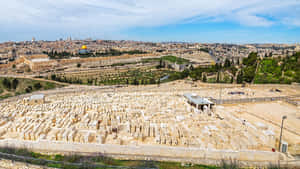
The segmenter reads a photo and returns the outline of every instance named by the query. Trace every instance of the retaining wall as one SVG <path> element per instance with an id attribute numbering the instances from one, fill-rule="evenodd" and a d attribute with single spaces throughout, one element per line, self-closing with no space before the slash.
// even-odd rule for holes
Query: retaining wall
<path id="1" fill-rule="evenodd" d="M 138 146 L 102 144 L 93 144 L 71 143 L 52 141 L 43 140 L 39 141 L 26 141 L 10 139 L 0 140 L 0 146 L 5 147 L 22 148 L 26 148 L 35 151 L 45 153 L 77 154 L 92 155 L 103 154 L 105 155 L 123 159 L 140 160 L 173 161 L 184 162 L 188 162 L 206 164 L 217 164 L 223 159 L 235 159 L 244 163 L 244 165 L 267 165 L 270 163 L 276 163 L 280 160 L 285 160 L 285 156 L 277 152 L 260 151 L 246 150 L 235 151 L 231 150 L 213 150 L 196 148 L 180 147 L 159 146 L 149 145 Z"/>

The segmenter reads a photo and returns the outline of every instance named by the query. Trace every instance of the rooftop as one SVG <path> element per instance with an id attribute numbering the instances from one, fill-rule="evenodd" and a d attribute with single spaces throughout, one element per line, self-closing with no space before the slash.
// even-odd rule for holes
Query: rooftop
<path id="1" fill-rule="evenodd" d="M 34 62 L 44 62 L 49 61 L 49 58 L 35 58 L 30 61 Z"/>
<path id="2" fill-rule="evenodd" d="M 35 94 L 37 95 L 32 95 L 30 98 L 30 100 L 37 100 L 44 99 L 44 94 Z"/>
<path id="3" fill-rule="evenodd" d="M 184 94 L 184 98 L 185 97 L 191 102 L 195 104 L 200 105 L 213 104 L 213 102 L 212 102 L 206 98 L 203 98 L 195 94 L 187 93 L 188 94 Z"/>

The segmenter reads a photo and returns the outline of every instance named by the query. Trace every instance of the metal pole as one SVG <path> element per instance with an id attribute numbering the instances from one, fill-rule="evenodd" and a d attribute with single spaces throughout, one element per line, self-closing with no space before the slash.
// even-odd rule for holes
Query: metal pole
<path id="1" fill-rule="evenodd" d="M 220 103 L 218 104 L 222 104 L 222 100 L 221 102 L 222 96 L 222 86 L 220 84 L 220 90 L 219 97 L 219 101 Z"/>
<path id="2" fill-rule="evenodd" d="M 288 118 L 285 116 L 282 117 L 281 129 L 280 133 L 279 146 L 279 150 L 277 151 L 281 152 L 280 147 L 281 149 L 281 145 L 282 135 L 283 125 L 284 119 Z"/>

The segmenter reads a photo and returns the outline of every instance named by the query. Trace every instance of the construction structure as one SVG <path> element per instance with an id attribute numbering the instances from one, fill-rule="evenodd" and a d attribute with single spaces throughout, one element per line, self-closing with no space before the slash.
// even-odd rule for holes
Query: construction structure
<path id="1" fill-rule="evenodd" d="M 211 111 L 213 109 L 214 103 L 209 100 L 209 99 L 201 97 L 194 93 L 190 94 L 191 93 L 184 94 L 184 97 L 187 98 L 188 103 L 200 110 L 203 111 Z"/>
<path id="2" fill-rule="evenodd" d="M 43 94 L 35 94 L 37 95 L 33 95 L 29 97 L 27 97 L 23 99 L 23 104 L 33 105 L 36 104 L 44 104 L 45 102 L 45 95 Z"/>

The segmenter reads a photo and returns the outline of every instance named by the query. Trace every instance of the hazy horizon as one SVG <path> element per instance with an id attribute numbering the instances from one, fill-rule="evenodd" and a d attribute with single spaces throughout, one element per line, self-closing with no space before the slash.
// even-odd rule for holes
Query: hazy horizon
<path id="1" fill-rule="evenodd" d="M 93 40 L 91 41 L 99 40 L 118 41 L 132 41 L 136 42 L 153 43 L 189 43 L 210 44 L 226 44 L 231 45 L 229 44 L 238 45 L 263 45 L 267 44 L 284 45 L 300 45 L 300 42 L 289 43 L 271 42 L 257 42 L 241 43 L 237 43 L 221 42 L 217 42 L 191 41 L 159 41 L 141 40 L 123 39 L 103 39 L 85 38 L 80 39 L 75 38 L 71 38 L 72 41 L 82 41 Z M 35 39 L 35 42 L 43 41 L 44 42 L 49 42 L 62 41 L 66 41 L 68 40 L 68 36 L 67 38 L 58 38 L 53 40 L 43 39 Z M 4 41 L 0 41 L 0 43 L 7 43 L 12 42 L 16 43 L 25 42 L 32 42 L 32 39 L 27 39 L 29 40 L 13 41 L 15 40 Z"/>
<path id="2" fill-rule="evenodd" d="M 61 38 L 65 39 L 69 37 L 80 39 L 90 38 L 95 39 L 128 40 L 159 42 L 173 41 L 188 42 L 245 44 L 254 43 L 270 43 L 291 44 L 299 42 L 300 28 L 300 0 L 294 0 L 285 1 L 279 0 L 257 0 L 249 1 L 227 0 L 212 0 L 208 1 L 200 0 L 191 0 L 187 2 L 180 0 L 149 1 L 143 0 L 138 1 L 132 0 L 118 1 L 120 0 L 56 0 L 48 1 L 26 0 L 22 1 L 10 0 L 0 7 L 0 21 L 1 23 L 0 42 L 15 41 L 30 41 L 33 36 L 38 40 L 56 40 Z"/>

